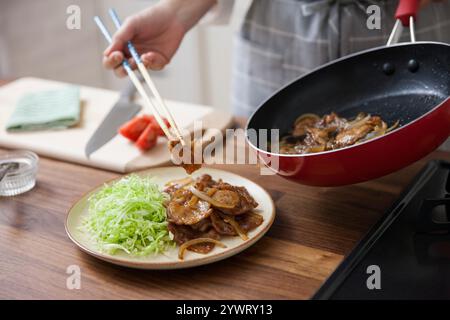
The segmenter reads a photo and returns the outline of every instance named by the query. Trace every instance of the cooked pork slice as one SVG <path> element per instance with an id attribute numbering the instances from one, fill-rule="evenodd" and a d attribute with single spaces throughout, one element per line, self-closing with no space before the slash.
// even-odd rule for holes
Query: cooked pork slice
<path id="1" fill-rule="evenodd" d="M 211 218 L 211 216 L 206 218 L 205 218 L 198 222 L 189 226 L 196 231 L 205 232 L 212 228 L 213 226 Z M 214 213 L 212 210 L 211 215 Z"/>
<path id="2" fill-rule="evenodd" d="M 248 232 L 256 228 L 263 223 L 264 220 L 262 216 L 256 213 L 252 212 L 247 212 L 247 213 L 240 215 L 236 217 L 236 221 L 240 226 L 243 231 Z"/>
<path id="3" fill-rule="evenodd" d="M 243 231 L 246 233 L 256 228 L 263 223 L 264 220 L 262 216 L 256 213 L 252 212 L 247 212 L 237 216 L 233 216 L 233 217 Z M 236 236 L 238 235 L 236 231 L 233 226 L 228 223 L 224 221 L 224 214 L 220 214 L 214 211 L 213 210 L 210 217 L 212 224 L 214 228 L 219 234 L 223 235 L 232 236 Z"/>
<path id="4" fill-rule="evenodd" d="M 333 148 L 340 148 L 351 145 L 364 138 L 369 133 L 374 130 L 376 126 L 381 126 L 382 122 L 381 117 L 374 116 L 356 126 L 351 127 L 341 132 L 337 135 L 333 144 Z"/>
<path id="5" fill-rule="evenodd" d="M 170 201 L 167 206 L 167 213 L 168 221 L 174 223 L 178 225 L 192 225 L 197 223 L 206 218 L 210 215 L 212 210 L 209 203 L 205 201 L 201 200 L 194 196 L 189 190 L 183 189 L 179 189 L 173 193 Z"/>
<path id="6" fill-rule="evenodd" d="M 332 136 L 332 133 L 337 129 L 334 127 L 330 127 L 328 128 L 308 128 L 307 131 L 307 135 L 304 141 L 306 145 L 310 146 L 325 145 L 329 141 Z"/>
<path id="7" fill-rule="evenodd" d="M 343 131 L 337 135 L 335 140 L 333 144 L 333 149 L 340 148 L 347 146 L 352 145 L 359 140 L 363 138 L 370 132 L 374 129 L 371 125 L 363 124 L 363 125 L 349 129 Z"/>
<path id="8" fill-rule="evenodd" d="M 220 191 L 220 190 L 224 191 L 225 190 L 233 192 L 234 193 L 223 193 L 222 200 L 231 201 L 232 204 L 237 203 L 234 207 L 230 209 L 226 208 L 217 208 L 222 212 L 227 214 L 236 215 L 242 214 L 251 210 L 252 210 L 258 206 L 258 203 L 254 199 L 248 192 L 245 187 L 241 187 L 233 186 L 224 182 L 220 181 L 212 187 L 218 190 L 216 193 Z M 235 201 L 235 195 L 236 193 L 239 199 L 236 203 Z M 220 201 L 218 197 L 217 201 Z"/>
<path id="9" fill-rule="evenodd" d="M 195 186 L 195 188 L 199 190 L 199 191 L 203 191 L 203 190 L 212 186 L 217 183 L 212 179 L 212 177 L 211 176 L 207 174 L 204 174 L 202 175 L 196 179 Z"/>
<path id="10" fill-rule="evenodd" d="M 179 245 L 181 245 L 186 242 L 193 239 L 202 238 L 209 238 L 219 240 L 221 236 L 212 228 L 205 232 L 194 230 L 191 226 L 177 225 L 169 222 L 168 226 L 168 230 L 173 234 L 174 238 L 173 240 Z M 211 251 L 215 247 L 214 243 L 200 243 L 189 247 L 188 250 L 199 253 L 205 254 Z"/>
<path id="11" fill-rule="evenodd" d="M 214 228 L 219 234 L 224 235 L 233 236 L 237 236 L 237 232 L 236 231 L 231 225 L 225 222 L 222 218 L 217 212 L 213 211 L 210 217 L 212 224 Z"/>
<path id="12" fill-rule="evenodd" d="M 329 128 L 333 127 L 336 130 L 342 129 L 346 127 L 348 123 L 347 119 L 339 117 L 336 113 L 332 112 L 332 113 L 324 115 L 321 120 L 321 121 L 318 122 L 316 127 L 321 128 Z"/>
<path id="13" fill-rule="evenodd" d="M 215 191 L 211 198 L 227 207 L 233 207 L 233 208 L 239 205 L 240 201 L 240 197 L 237 191 L 233 190 L 219 190 Z"/>
<path id="14" fill-rule="evenodd" d="M 195 164 L 193 163 L 189 164 L 183 163 L 181 166 L 183 167 L 187 174 L 189 174 L 189 175 L 196 171 L 202 167 L 202 164 Z"/>
<path id="15" fill-rule="evenodd" d="M 303 117 L 302 119 L 298 121 L 294 124 L 294 128 L 292 132 L 292 136 L 297 137 L 298 137 L 302 136 L 306 134 L 308 128 L 312 128 L 313 127 L 317 124 L 319 118 L 315 117 Z"/>
<path id="16" fill-rule="evenodd" d="M 184 177 L 186 178 L 171 181 L 165 185 L 165 187 L 164 192 L 165 192 L 171 196 L 172 196 L 173 193 L 179 189 L 184 188 L 193 183 L 195 181 L 190 177 Z"/>
<path id="17" fill-rule="evenodd" d="M 186 173 L 190 175 L 194 172 L 202 167 L 202 163 L 198 164 L 195 163 L 195 144 L 193 140 L 185 142 L 189 145 L 183 147 L 177 156 L 181 159 L 183 160 L 184 151 L 186 148 L 190 148 L 190 157 L 189 161 L 181 163 L 181 166 L 185 169 Z M 178 140 L 171 140 L 168 144 L 169 151 L 172 152 L 172 150 L 181 142 Z"/>
<path id="18" fill-rule="evenodd" d="M 387 124 L 378 116 L 371 116 L 370 114 L 360 113 L 352 120 L 340 117 L 336 113 L 326 114 L 321 118 L 313 114 L 306 114 L 299 117 L 294 124 L 294 128 L 288 134 L 281 138 L 280 142 L 279 151 L 285 154 L 298 154 L 313 153 L 342 148 L 363 141 L 369 140 L 384 134 L 397 126 L 396 124 L 390 129 L 387 128 Z"/>

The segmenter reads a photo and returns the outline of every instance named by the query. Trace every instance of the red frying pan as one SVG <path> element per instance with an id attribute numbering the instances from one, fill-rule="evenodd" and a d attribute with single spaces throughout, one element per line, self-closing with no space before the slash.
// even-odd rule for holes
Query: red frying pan
<path id="1" fill-rule="evenodd" d="M 434 150 L 447 139 L 450 133 L 450 45 L 436 42 L 415 42 L 414 29 L 414 21 L 419 7 L 418 0 L 401 0 L 396 13 L 397 21 L 386 46 L 368 50 L 342 58 L 319 68 L 284 87 L 259 107 L 251 117 L 247 125 L 247 142 L 258 152 L 262 159 L 280 175 L 302 184 L 318 186 L 338 186 L 370 180 L 398 170 L 418 160 Z M 341 149 L 310 154 L 298 155 L 277 154 L 266 151 L 258 142 L 250 138 L 249 129 L 280 129 L 280 136 L 291 130 L 294 120 L 299 116 L 306 113 L 326 114 L 334 111 L 343 117 L 353 117 L 362 112 L 381 116 L 390 126 L 399 119 L 400 127 L 381 137 Z M 396 44 L 403 26 L 410 28 L 411 43 Z"/>

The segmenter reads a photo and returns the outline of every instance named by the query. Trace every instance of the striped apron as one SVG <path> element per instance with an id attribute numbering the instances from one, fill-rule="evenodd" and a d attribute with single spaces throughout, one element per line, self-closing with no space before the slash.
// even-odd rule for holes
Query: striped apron
<path id="1" fill-rule="evenodd" d="M 234 115 L 249 116 L 262 103 L 277 90 L 300 76 L 325 63 L 351 53 L 378 46 L 385 45 L 395 22 L 394 16 L 398 1 L 394 0 L 272 0 L 254 0 L 248 11 L 239 33 L 235 38 L 233 63 L 232 103 Z M 450 1 L 432 4 L 420 11 L 416 27 L 416 40 L 450 42 Z M 378 4 L 381 10 L 381 29 L 369 30 L 366 25 L 368 17 L 366 9 L 371 4 Z M 405 31 L 400 41 L 409 41 L 409 32 Z"/>

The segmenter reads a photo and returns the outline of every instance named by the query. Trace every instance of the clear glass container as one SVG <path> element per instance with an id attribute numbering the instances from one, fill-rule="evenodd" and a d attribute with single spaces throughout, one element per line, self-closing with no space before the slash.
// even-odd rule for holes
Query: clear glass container
<path id="1" fill-rule="evenodd" d="M 15 168 L 11 169 L 6 175 L 0 183 L 0 196 L 12 196 L 20 194 L 30 190 L 35 186 L 39 158 L 35 153 L 28 151 L 13 151 L 6 154 L 0 155 L 0 167 L 12 162 L 19 165 Z"/>

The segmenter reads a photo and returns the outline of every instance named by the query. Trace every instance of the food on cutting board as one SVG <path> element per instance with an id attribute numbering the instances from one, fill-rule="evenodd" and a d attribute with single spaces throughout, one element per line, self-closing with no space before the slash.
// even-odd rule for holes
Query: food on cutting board
<path id="1" fill-rule="evenodd" d="M 131 255 L 144 256 L 150 254 L 158 254 L 175 245 L 179 246 L 178 259 L 183 259 L 186 250 L 204 254 L 209 253 L 215 246 L 226 247 L 220 240 L 224 237 L 239 237 L 244 241 L 248 239 L 247 233 L 263 223 L 263 217 L 254 211 L 258 204 L 249 193 L 245 187 L 234 186 L 221 180 L 215 181 L 210 175 L 204 174 L 195 180 L 191 177 L 169 182 L 163 192 L 150 178 L 131 175 L 103 187 L 89 198 L 89 214 L 84 223 L 84 229 L 98 245 L 99 249 L 110 254 L 122 250 Z"/>
<path id="2" fill-rule="evenodd" d="M 285 154 L 301 154 L 314 153 L 342 148 L 373 139 L 389 132 L 398 127 L 399 123 L 398 121 L 388 128 L 387 124 L 381 117 L 363 113 L 359 113 L 352 121 L 339 116 L 333 112 L 320 117 L 315 114 L 304 114 L 297 118 L 291 131 L 280 140 L 280 153 Z"/>
<path id="3" fill-rule="evenodd" d="M 134 118 L 120 127 L 119 133 L 124 137 L 135 143 L 138 148 L 143 151 L 147 151 L 153 148 L 156 144 L 158 137 L 164 136 L 164 133 L 153 115 L 142 115 Z M 164 122 L 166 123 L 167 127 L 170 127 L 168 120 L 164 118 Z"/>

